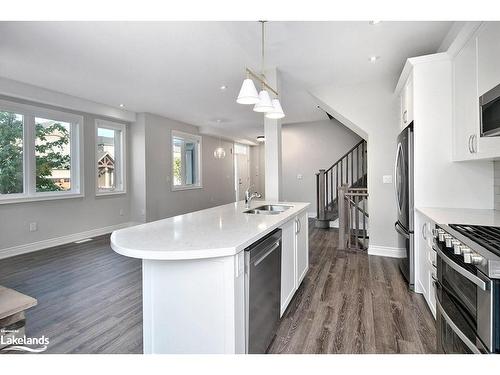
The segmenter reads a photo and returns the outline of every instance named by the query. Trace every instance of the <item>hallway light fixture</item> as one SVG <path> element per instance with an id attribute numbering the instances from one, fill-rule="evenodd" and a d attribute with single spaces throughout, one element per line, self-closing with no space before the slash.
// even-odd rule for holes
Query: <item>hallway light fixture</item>
<path id="1" fill-rule="evenodd" d="M 243 82 L 238 96 L 236 101 L 240 104 L 254 104 L 253 110 L 260 113 L 264 113 L 266 118 L 275 119 L 280 119 L 286 116 L 284 113 L 278 98 L 278 92 L 267 83 L 264 73 L 265 63 L 265 23 L 268 21 L 258 21 L 261 23 L 262 37 L 262 50 L 261 71 L 259 75 L 246 68 L 246 77 Z M 258 94 L 253 79 L 257 80 L 261 85 L 261 89 Z M 275 98 L 271 98 L 269 91 L 275 96 Z"/>
<path id="2" fill-rule="evenodd" d="M 265 141 L 265 137 L 264 135 L 260 135 L 256 137 L 257 141 L 260 143 L 266 142 Z"/>
<path id="3" fill-rule="evenodd" d="M 222 159 L 225 158 L 226 154 L 226 152 L 224 148 L 222 146 L 222 142 L 220 136 L 219 139 L 219 146 L 215 149 L 213 155 L 214 153 L 214 158 L 218 159 Z"/>

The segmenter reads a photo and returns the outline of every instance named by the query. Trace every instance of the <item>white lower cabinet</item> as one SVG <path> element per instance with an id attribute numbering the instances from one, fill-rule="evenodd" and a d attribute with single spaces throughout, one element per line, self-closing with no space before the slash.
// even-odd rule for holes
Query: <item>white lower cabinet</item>
<path id="1" fill-rule="evenodd" d="M 281 289 L 280 316 L 283 314 L 288 304 L 292 298 L 296 289 L 296 283 L 295 250 L 295 230 L 296 224 L 295 220 L 292 220 L 281 226 L 282 232 L 281 277 Z"/>
<path id="2" fill-rule="evenodd" d="M 415 214 L 415 237 L 414 235 L 416 253 L 415 254 L 416 273 L 415 288 L 416 292 L 422 293 L 434 317 L 436 313 L 436 302 L 434 285 L 433 281 L 433 277 L 436 277 L 436 253 L 432 246 L 432 228 L 434 227 L 434 223 L 428 218 L 417 211 Z"/>
<path id="3" fill-rule="evenodd" d="M 297 216 L 296 221 L 296 244 L 295 248 L 297 263 L 296 261 L 297 269 L 296 275 L 297 281 L 297 288 L 304 278 L 309 266 L 308 241 L 308 220 L 307 213 L 304 213 Z"/>
<path id="4" fill-rule="evenodd" d="M 308 223 L 307 212 L 303 212 L 281 226 L 282 232 L 282 242 L 281 295 L 281 303 L 280 314 L 282 316 L 307 272 L 309 265 L 308 242 Z"/>

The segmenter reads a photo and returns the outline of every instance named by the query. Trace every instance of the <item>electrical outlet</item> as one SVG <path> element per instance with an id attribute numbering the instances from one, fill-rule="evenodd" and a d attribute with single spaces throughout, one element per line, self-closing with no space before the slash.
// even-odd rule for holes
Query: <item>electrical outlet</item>
<path id="1" fill-rule="evenodd" d="M 297 178 L 298 180 L 302 180 L 303 179 L 303 175 L 301 174 L 297 174 Z"/>
<path id="2" fill-rule="evenodd" d="M 393 180 L 392 179 L 392 175 L 384 175 L 383 178 L 383 183 L 386 184 L 392 184 Z"/>
<path id="3" fill-rule="evenodd" d="M 30 232 L 34 232 L 38 230 L 37 226 L 37 222 L 33 222 L 29 223 L 29 230 Z"/>

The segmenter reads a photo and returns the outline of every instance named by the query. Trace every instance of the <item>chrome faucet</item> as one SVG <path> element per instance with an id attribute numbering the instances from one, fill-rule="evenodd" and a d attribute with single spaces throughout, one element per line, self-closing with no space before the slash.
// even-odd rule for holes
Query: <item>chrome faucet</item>
<path id="1" fill-rule="evenodd" d="M 253 185 L 250 185 L 246 191 L 245 192 L 245 206 L 248 210 L 250 207 L 250 206 L 252 199 L 256 198 L 260 198 L 263 196 L 257 192 L 251 193 L 250 194 L 250 189 L 251 189 Z"/>

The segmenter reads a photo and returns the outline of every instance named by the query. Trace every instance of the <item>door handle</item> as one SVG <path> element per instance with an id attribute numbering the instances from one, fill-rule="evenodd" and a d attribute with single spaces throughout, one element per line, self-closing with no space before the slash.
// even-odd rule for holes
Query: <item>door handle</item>
<path id="1" fill-rule="evenodd" d="M 436 250 L 439 257 L 449 266 L 464 277 L 473 283 L 484 291 L 488 290 L 487 289 L 487 284 L 477 276 L 466 270 L 460 266 L 442 252 L 439 247 Z"/>
<path id="2" fill-rule="evenodd" d="M 456 325 L 444 310 L 438 299 L 436 299 L 436 306 L 438 311 L 444 319 L 454 332 L 471 351 L 475 354 L 481 354 L 481 352 L 474 343 L 473 344 L 470 340 Z"/>
<path id="3" fill-rule="evenodd" d="M 401 228 L 399 222 L 396 222 L 395 225 L 394 225 L 397 232 L 407 239 L 411 238 L 410 237 L 409 233 L 407 233 L 402 229 Z"/>
<path id="4" fill-rule="evenodd" d="M 397 181 L 397 172 L 399 155 L 402 150 L 402 146 L 401 143 L 398 143 L 394 168 L 394 186 L 396 198 L 396 201 L 399 214 L 401 214 L 401 210 L 400 205 L 398 190 Z"/>
<path id="5" fill-rule="evenodd" d="M 254 262 L 254 266 L 256 267 L 257 266 L 275 250 L 280 246 L 280 242 L 277 242 L 269 248 L 264 255 Z"/>

